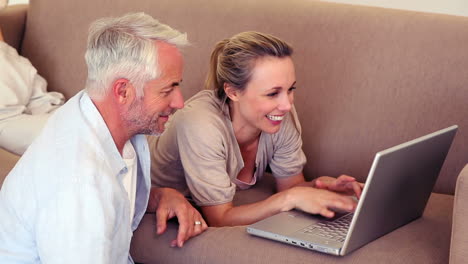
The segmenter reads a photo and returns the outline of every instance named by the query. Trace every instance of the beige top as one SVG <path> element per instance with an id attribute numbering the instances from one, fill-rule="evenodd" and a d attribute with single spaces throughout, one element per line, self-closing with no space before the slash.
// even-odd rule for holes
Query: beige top
<path id="1" fill-rule="evenodd" d="M 274 177 L 287 177 L 296 175 L 302 172 L 306 159 L 302 149 L 301 128 L 294 108 L 283 120 L 280 130 L 274 134 L 261 133 L 256 158 L 256 169 L 252 183 L 243 183 L 237 180 L 237 176 L 244 164 L 232 125 L 227 104 L 223 104 L 216 96 L 213 91 L 204 90 L 195 95 L 187 101 L 184 108 L 176 112 L 167 124 L 165 132 L 159 137 L 149 136 L 148 141 L 151 152 L 151 173 L 153 185 L 161 187 L 169 187 L 177 189 L 187 196 L 191 196 L 195 203 L 200 206 L 216 205 L 231 202 L 234 196 L 237 184 L 239 188 L 247 188 L 261 179 L 268 164 Z"/>

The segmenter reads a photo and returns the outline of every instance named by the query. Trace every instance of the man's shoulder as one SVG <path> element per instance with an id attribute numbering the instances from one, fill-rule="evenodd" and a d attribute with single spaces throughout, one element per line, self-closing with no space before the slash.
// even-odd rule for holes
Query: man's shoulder
<path id="1" fill-rule="evenodd" d="M 75 169 L 79 169 L 78 164 L 82 164 L 90 161 L 102 159 L 102 154 L 101 145 L 96 135 L 92 130 L 88 122 L 81 111 L 79 105 L 80 95 L 73 97 L 63 106 L 56 111 L 50 118 L 38 137 L 33 142 L 21 158 L 19 162 L 22 166 L 34 168 L 39 170 L 43 169 L 48 170 L 40 164 L 48 164 L 51 175 L 62 168 L 68 170 Z"/>
<path id="2" fill-rule="evenodd" d="M 54 133 L 49 135 L 45 134 L 41 134 L 31 145 L 19 160 L 18 165 L 27 171 L 31 170 L 36 174 L 44 173 L 53 177 L 54 174 L 60 174 L 68 170 L 67 175 L 78 171 L 82 171 L 90 167 L 91 163 L 95 163 L 99 161 L 104 163 L 101 150 L 99 148 L 99 142 L 92 137 L 84 135 L 88 133 L 61 133 L 66 129 L 61 131 L 54 131 Z"/>

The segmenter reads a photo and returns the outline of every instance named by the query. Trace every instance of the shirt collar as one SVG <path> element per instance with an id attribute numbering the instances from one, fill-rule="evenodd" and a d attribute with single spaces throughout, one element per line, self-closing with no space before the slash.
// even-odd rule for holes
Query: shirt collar
<path id="1" fill-rule="evenodd" d="M 105 161 L 107 162 L 110 168 L 114 175 L 118 175 L 121 173 L 126 173 L 127 171 L 126 164 L 123 159 L 116 146 L 112 136 L 105 122 L 100 113 L 92 101 L 88 94 L 84 91 L 82 91 L 82 95 L 80 99 L 80 107 L 84 116 L 85 120 L 87 121 L 89 126 L 94 133 L 98 141 L 101 145 L 100 151 L 101 151 Z"/>

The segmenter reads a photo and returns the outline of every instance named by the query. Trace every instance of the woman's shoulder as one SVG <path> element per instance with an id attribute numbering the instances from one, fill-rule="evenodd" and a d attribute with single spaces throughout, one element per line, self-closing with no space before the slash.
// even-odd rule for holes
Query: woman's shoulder
<path id="1" fill-rule="evenodd" d="M 199 122 L 203 121 L 207 121 L 211 122 L 223 119 L 223 113 L 222 106 L 213 91 L 207 90 L 202 90 L 196 94 L 186 101 L 185 106 L 181 109 L 176 112 L 180 115 L 187 121 L 191 120 Z"/>
<path id="2" fill-rule="evenodd" d="M 207 110 L 213 111 L 216 110 L 216 112 L 221 112 L 222 107 L 220 101 L 217 97 L 213 90 L 201 90 L 186 101 L 185 107 L 183 109 L 188 110 L 186 109 Z"/>
<path id="3" fill-rule="evenodd" d="M 199 92 L 187 100 L 184 107 L 176 112 L 173 117 L 169 119 L 169 123 L 176 123 L 175 125 L 179 129 L 190 130 L 197 131 L 201 129 L 205 130 L 210 129 L 223 130 L 228 126 L 227 122 L 230 120 L 225 115 L 222 109 L 222 106 L 213 91 L 204 90 Z"/>

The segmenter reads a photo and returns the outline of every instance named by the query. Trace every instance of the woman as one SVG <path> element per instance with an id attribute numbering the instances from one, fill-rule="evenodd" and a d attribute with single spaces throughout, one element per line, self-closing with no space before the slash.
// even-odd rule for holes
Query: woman
<path id="1" fill-rule="evenodd" d="M 362 185 L 352 177 L 343 175 L 336 179 L 331 177 L 322 177 L 310 182 L 305 182 L 302 170 L 306 160 L 302 150 L 301 129 L 293 105 L 295 87 L 296 83 L 294 66 L 291 58 L 292 48 L 285 42 L 273 36 L 256 32 L 244 32 L 218 43 L 213 51 L 206 86 L 213 89 L 200 92 L 187 101 L 185 108 L 175 113 L 162 136 L 149 138 L 150 148 L 152 152 L 152 180 L 155 185 L 175 188 L 189 196 L 200 206 L 205 218 L 210 226 L 229 226 L 250 224 L 282 211 L 296 209 L 333 218 L 335 209 L 350 211 L 354 210 L 356 203 L 350 195 L 360 196 Z M 276 180 L 277 193 L 262 201 L 240 206 L 233 206 L 232 202 L 236 189 L 246 189 L 252 186 L 262 178 L 268 165 L 271 169 L 272 173 Z"/>

